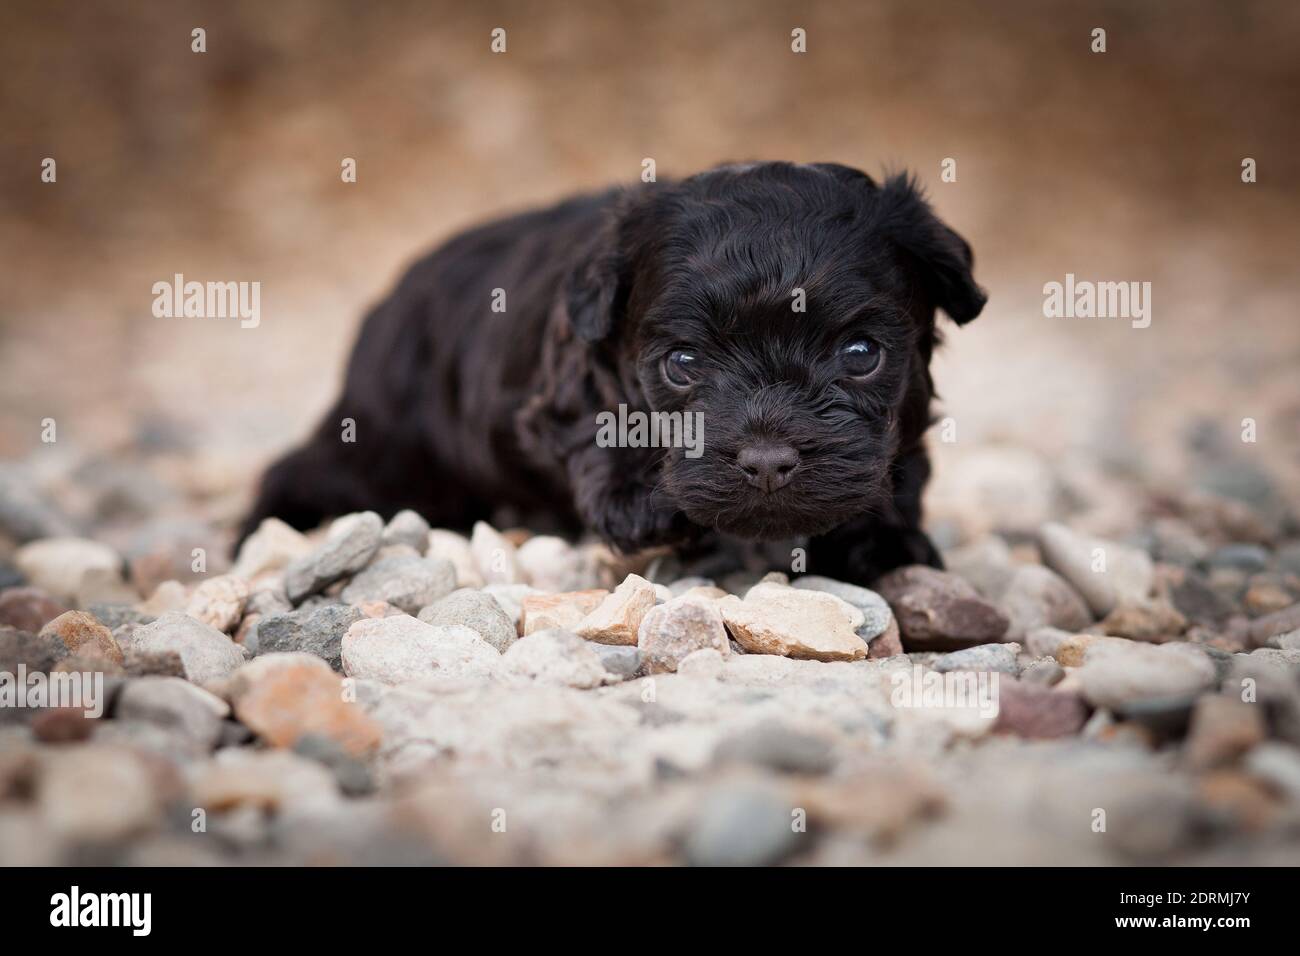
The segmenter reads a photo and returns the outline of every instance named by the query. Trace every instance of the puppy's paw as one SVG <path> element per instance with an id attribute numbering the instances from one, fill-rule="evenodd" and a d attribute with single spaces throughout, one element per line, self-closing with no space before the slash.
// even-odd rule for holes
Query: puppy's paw
<path id="1" fill-rule="evenodd" d="M 809 572 L 868 587 L 879 577 L 899 567 L 917 564 L 943 569 L 942 557 L 925 533 L 916 528 L 883 525 L 857 532 L 861 536 L 851 541 L 842 536 L 815 540 L 810 547 Z"/>
<path id="2" fill-rule="evenodd" d="M 652 547 L 679 544 L 691 538 L 695 530 L 685 515 L 669 503 L 646 494 L 622 495 L 609 501 L 591 522 L 601 537 L 624 553 L 631 553 Z"/>

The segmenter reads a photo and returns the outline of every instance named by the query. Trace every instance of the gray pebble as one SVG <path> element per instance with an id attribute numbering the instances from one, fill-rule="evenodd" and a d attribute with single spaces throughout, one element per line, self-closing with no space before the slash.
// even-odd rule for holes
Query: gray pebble
<path id="1" fill-rule="evenodd" d="M 383 529 L 383 522 L 375 512 L 360 512 L 338 519 L 331 525 L 325 541 L 313 551 L 293 561 L 285 571 L 285 591 L 289 600 L 298 603 L 332 583 L 357 572 L 367 564 L 379 546 Z"/>
<path id="2" fill-rule="evenodd" d="M 418 611 L 418 620 L 433 625 L 462 625 L 474 631 L 503 654 L 517 638 L 516 628 L 510 618 L 493 597 L 475 589 L 461 588 Z"/>
<path id="3" fill-rule="evenodd" d="M 335 671 L 341 671 L 341 646 L 343 638 L 352 624 L 363 617 L 357 608 L 347 605 L 337 604 L 263 617 L 257 624 L 257 650 L 258 654 L 299 651 L 312 654 L 328 662 Z"/>
<path id="4" fill-rule="evenodd" d="M 426 552 L 430 527 L 427 521 L 416 512 L 408 509 L 400 511 L 391 518 L 383 530 L 381 540 L 382 546 L 405 545 L 412 547 L 421 555 Z"/>
<path id="5" fill-rule="evenodd" d="M 437 601 L 455 589 L 456 577 L 454 565 L 450 561 L 438 558 L 425 558 L 410 556 L 393 556 L 379 559 L 356 575 L 343 590 L 341 596 L 345 603 L 358 604 L 373 601 L 385 601 L 412 615 L 418 614 L 421 609 Z"/>
<path id="6" fill-rule="evenodd" d="M 829 773 L 838 762 L 832 745 L 823 738 L 795 730 L 778 721 L 768 720 L 726 738 L 719 743 L 712 758 L 719 764 L 734 762 L 752 764 L 782 773 L 816 775 Z"/>
<path id="7" fill-rule="evenodd" d="M 593 647 L 596 651 L 606 671 L 624 678 L 630 678 L 636 675 L 641 665 L 640 649 L 636 646 L 608 645 L 592 642 Z"/>
<path id="8" fill-rule="evenodd" d="M 1020 645 L 1013 643 L 997 643 L 980 645 L 945 654 L 935 659 L 931 666 L 937 672 L 962 671 L 986 671 L 1004 673 L 1014 675 L 1018 673 L 1017 655 L 1020 651 Z"/>
<path id="9" fill-rule="evenodd" d="M 1210 568 L 1229 568 L 1250 573 L 1261 571 L 1267 568 L 1270 561 L 1270 552 L 1265 548 L 1257 544 L 1239 543 L 1222 546 L 1213 551 L 1208 560 Z"/>
<path id="10" fill-rule="evenodd" d="M 780 862 L 796 848 L 800 835 L 793 828 L 792 807 L 771 789 L 753 784 L 733 784 L 716 790 L 707 797 L 685 839 L 684 850 L 688 862 L 697 866 L 761 866 Z"/>

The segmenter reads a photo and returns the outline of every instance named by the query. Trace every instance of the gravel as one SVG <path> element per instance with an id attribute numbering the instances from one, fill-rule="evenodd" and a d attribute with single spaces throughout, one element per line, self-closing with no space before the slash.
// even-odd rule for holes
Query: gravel
<path id="1" fill-rule="evenodd" d="M 905 567 L 866 587 L 819 576 L 717 571 L 733 595 L 673 564 L 653 570 L 595 544 L 478 526 L 471 540 L 410 515 L 351 514 L 309 537 L 272 520 L 246 541 L 232 570 L 161 583 L 147 599 L 70 608 L 51 593 L 16 580 L 0 594 L 0 625 L 0 671 L 94 668 L 110 674 L 106 715 L 96 721 L 65 711 L 0 710 L 0 849 L 9 858 L 72 861 L 90 845 L 110 863 L 153 860 L 176 824 L 166 808 L 205 808 L 208 862 L 380 862 L 434 858 L 454 862 L 746 865 L 999 859 L 1025 845 L 1050 863 L 1199 863 L 1230 850 L 1250 859 L 1295 850 L 1294 815 L 1300 804 L 1300 611 L 1283 557 L 1293 545 L 1233 539 L 1218 508 L 1156 521 L 1131 535 L 1099 537 L 1053 525 L 985 536 L 947 553 L 953 571 Z M 891 700 L 898 678 L 953 679 L 965 671 L 996 679 L 995 712 Z M 1078 826 L 1096 806 L 1109 811 L 1105 840 L 1079 840 Z M 78 578 L 123 598 L 105 565 Z M 47 566 L 40 579 L 67 588 L 72 574 Z M 19 838 L 13 819 L 26 820 L 37 840 Z M 1095 547 L 1103 548 L 1107 570 L 1092 571 Z M 492 831 L 497 810 L 510 822 Z"/>

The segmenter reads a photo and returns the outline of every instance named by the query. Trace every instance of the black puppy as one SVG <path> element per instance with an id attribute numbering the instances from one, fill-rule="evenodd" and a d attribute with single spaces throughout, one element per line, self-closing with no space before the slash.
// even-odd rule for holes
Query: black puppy
<path id="1" fill-rule="evenodd" d="M 466 527 L 505 504 L 536 527 L 572 531 L 589 528 L 625 552 L 662 544 L 698 548 L 706 532 L 766 540 L 809 536 L 805 570 L 863 584 L 902 563 L 940 564 L 937 552 L 920 529 L 920 496 L 930 468 L 921 437 L 929 424 L 936 307 L 960 324 L 977 317 L 987 299 L 972 277 L 972 252 L 965 241 L 936 218 L 909 178 L 896 176 L 879 185 L 860 171 L 833 164 L 761 163 L 725 166 L 685 179 L 581 197 L 463 233 L 411 267 L 392 294 L 368 315 L 350 361 L 343 394 L 307 443 L 268 470 L 243 535 L 273 514 L 300 528 L 349 511 L 415 509 L 436 526 Z M 626 446 L 598 440 L 602 412 L 619 412 L 682 412 L 703 426 L 703 449 Z"/>

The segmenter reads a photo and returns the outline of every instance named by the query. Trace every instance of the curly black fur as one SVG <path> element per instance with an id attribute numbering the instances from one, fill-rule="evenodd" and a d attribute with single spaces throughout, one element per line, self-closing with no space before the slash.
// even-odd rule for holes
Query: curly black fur
<path id="1" fill-rule="evenodd" d="M 584 196 L 465 232 L 410 268 L 392 295 L 369 313 L 351 358 L 343 394 L 306 444 L 269 469 L 242 535 L 273 514 L 301 528 L 352 510 L 414 508 L 438 526 L 466 527 L 504 505 L 533 526 L 572 532 L 588 528 L 625 551 L 660 545 L 696 546 L 713 533 L 768 540 L 810 535 L 807 570 L 862 583 L 899 564 L 940 562 L 920 528 L 920 496 L 930 468 L 921 437 L 929 424 L 936 308 L 962 324 L 979 315 L 986 297 L 973 280 L 969 245 L 936 218 L 912 181 L 899 175 L 879 185 L 860 171 L 832 164 L 765 163 L 721 167 L 686 179 Z M 622 404 L 633 410 L 700 412 L 704 422 L 704 455 L 690 459 L 681 448 L 607 448 L 596 445 L 597 414 Z M 767 495 L 749 485 L 735 462 L 740 447 L 759 438 L 784 442 L 801 457 L 789 484 Z M 866 383 L 845 383 L 834 360 L 838 347 L 865 335 L 884 349 L 882 368 Z M 664 354 L 685 346 L 699 355 L 700 378 L 688 392 L 671 388 L 660 371 Z M 493 289 L 506 291 L 506 312 L 491 311 Z M 355 421 L 355 442 L 341 441 L 343 419 Z M 806 312 L 791 310 L 796 287 L 806 293 Z"/>

